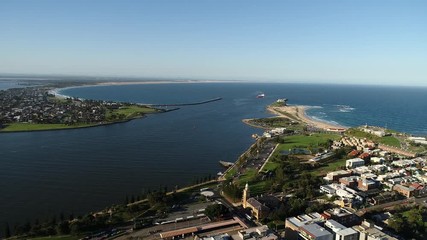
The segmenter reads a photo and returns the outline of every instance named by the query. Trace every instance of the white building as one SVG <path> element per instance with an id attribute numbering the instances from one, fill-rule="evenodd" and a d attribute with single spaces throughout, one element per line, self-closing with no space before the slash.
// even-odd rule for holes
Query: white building
<path id="1" fill-rule="evenodd" d="M 311 240 L 332 240 L 334 239 L 334 235 L 330 232 L 317 224 L 312 224 L 308 225 L 300 226 L 300 230 L 299 235 L 300 239 Z"/>
<path id="2" fill-rule="evenodd" d="M 380 157 L 371 157 L 370 160 L 372 163 L 382 164 L 385 160 L 384 158 Z"/>
<path id="3" fill-rule="evenodd" d="M 362 166 L 364 166 L 365 162 L 363 159 L 359 158 L 353 158 L 355 159 L 350 159 L 346 161 L 346 167 L 349 168 L 354 168 Z"/>
<path id="4" fill-rule="evenodd" d="M 353 229 L 352 228 L 348 228 L 339 223 L 334 220 L 327 220 L 325 223 L 325 227 L 326 227 L 332 231 L 335 235 L 335 240 L 358 240 L 359 236 L 359 233 Z"/>
<path id="5" fill-rule="evenodd" d="M 392 237 L 378 229 L 371 223 L 364 221 L 361 225 L 352 227 L 355 231 L 359 232 L 359 240 L 397 240 L 396 238 Z"/>

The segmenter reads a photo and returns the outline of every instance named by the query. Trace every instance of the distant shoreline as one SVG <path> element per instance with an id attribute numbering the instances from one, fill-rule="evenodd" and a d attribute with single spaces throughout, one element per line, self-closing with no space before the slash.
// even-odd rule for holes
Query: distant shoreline
<path id="1" fill-rule="evenodd" d="M 241 82 L 239 81 L 231 81 L 211 80 L 187 80 L 183 81 L 124 81 L 100 82 L 96 84 L 92 85 L 85 85 L 88 86 L 108 86 L 127 85 L 135 85 L 154 84 L 180 84 L 199 83 L 226 83 Z"/>
<path id="2" fill-rule="evenodd" d="M 93 83 L 77 85 L 73 86 L 64 87 L 52 88 L 49 92 L 59 98 L 68 98 L 72 96 L 70 96 L 64 95 L 59 92 L 65 90 L 67 89 L 82 88 L 89 87 L 110 86 L 114 86 L 137 85 L 141 85 L 164 84 L 186 84 L 209 83 L 233 83 L 242 82 L 240 81 L 232 81 L 210 80 L 186 80 L 184 81 L 109 81 Z"/>

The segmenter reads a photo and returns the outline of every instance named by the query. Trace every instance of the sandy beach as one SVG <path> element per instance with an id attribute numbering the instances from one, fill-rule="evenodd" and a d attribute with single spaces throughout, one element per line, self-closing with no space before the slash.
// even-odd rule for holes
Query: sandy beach
<path id="1" fill-rule="evenodd" d="M 293 120 L 300 121 L 298 122 L 303 122 L 311 126 L 321 129 L 331 131 L 343 131 L 347 129 L 346 127 L 325 122 L 316 120 L 311 118 L 306 115 L 306 110 L 310 107 L 306 106 L 300 105 L 295 105 L 293 106 L 283 106 L 279 107 L 271 106 L 268 107 L 267 110 L 276 115 L 282 117 L 290 118 Z"/>

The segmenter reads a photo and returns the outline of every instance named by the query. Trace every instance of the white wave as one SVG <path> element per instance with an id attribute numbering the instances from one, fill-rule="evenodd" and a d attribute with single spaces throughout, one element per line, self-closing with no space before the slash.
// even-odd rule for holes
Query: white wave
<path id="1" fill-rule="evenodd" d="M 339 112 L 345 112 L 343 113 L 351 112 L 355 110 L 356 109 L 348 105 L 335 105 L 333 106 L 337 107 Z"/>
<path id="2" fill-rule="evenodd" d="M 321 106 L 311 106 L 305 105 L 307 106 L 303 106 L 307 109 L 323 109 L 323 107 Z"/>
<path id="3" fill-rule="evenodd" d="M 341 126 L 346 127 L 346 126 L 338 122 L 332 120 L 328 120 L 324 118 L 316 116 L 308 115 L 306 116 L 316 121 L 322 122 L 333 125 L 337 126 Z"/>

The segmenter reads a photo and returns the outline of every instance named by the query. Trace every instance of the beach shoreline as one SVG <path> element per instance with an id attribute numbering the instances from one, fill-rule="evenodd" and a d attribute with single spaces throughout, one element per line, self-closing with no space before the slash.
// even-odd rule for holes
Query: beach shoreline
<path id="1" fill-rule="evenodd" d="M 59 98 L 66 99 L 66 98 L 70 98 L 71 96 L 64 95 L 60 93 L 62 91 L 67 89 L 82 88 L 88 87 L 111 86 L 115 86 L 136 85 L 140 85 L 163 84 L 180 84 L 203 83 L 231 83 L 242 82 L 240 81 L 231 81 L 211 80 L 185 80 L 181 81 L 109 81 L 93 83 L 79 85 L 63 87 L 53 88 L 49 91 L 49 93 L 54 95 Z"/>
<path id="2" fill-rule="evenodd" d="M 267 110 L 277 116 L 282 117 L 289 118 L 306 124 L 309 126 L 327 131 L 334 131 L 339 132 L 347 130 L 348 128 L 344 126 L 338 124 L 334 124 L 314 119 L 308 116 L 306 112 L 311 106 L 297 105 L 292 105 L 290 106 L 267 106 Z"/>

